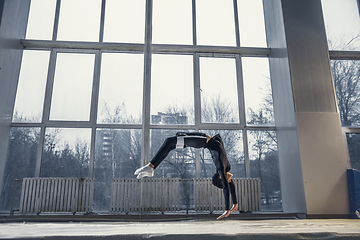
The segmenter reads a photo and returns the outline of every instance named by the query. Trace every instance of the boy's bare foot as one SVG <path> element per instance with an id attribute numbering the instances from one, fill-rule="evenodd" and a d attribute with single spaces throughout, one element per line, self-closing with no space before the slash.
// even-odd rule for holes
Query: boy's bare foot
<path id="1" fill-rule="evenodd" d="M 228 217 L 230 214 L 230 210 L 226 210 L 223 214 L 218 217 L 217 220 L 219 220 L 223 218 Z"/>
<path id="2" fill-rule="evenodd" d="M 232 208 L 230 210 L 231 214 L 232 213 L 238 209 L 238 203 L 234 204 L 233 204 Z"/>

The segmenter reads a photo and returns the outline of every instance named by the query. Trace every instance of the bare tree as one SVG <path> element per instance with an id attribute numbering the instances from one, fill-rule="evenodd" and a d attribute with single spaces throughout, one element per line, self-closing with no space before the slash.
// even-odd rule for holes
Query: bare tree
<path id="1" fill-rule="evenodd" d="M 335 88 L 341 120 L 343 126 L 350 126 L 359 124 L 360 116 L 360 62 L 356 61 L 332 60 L 332 69 Z"/>
<path id="2" fill-rule="evenodd" d="M 236 115 L 238 112 L 232 104 L 232 103 L 219 94 L 217 95 L 211 96 L 207 98 L 203 98 L 202 105 L 201 118 L 202 116 L 202 122 L 210 122 L 219 123 L 232 122 L 236 122 L 236 118 L 238 118 Z"/>
<path id="3" fill-rule="evenodd" d="M 105 102 L 102 102 L 101 112 L 101 116 L 103 116 L 102 123 L 121 123 L 126 122 L 127 118 L 126 108 L 124 103 L 121 104 L 117 106 L 113 109 Z"/>
<path id="4" fill-rule="evenodd" d="M 332 60 L 331 62 L 333 77 L 335 88 L 339 111 L 343 127 L 344 126 L 349 126 L 358 125 L 360 120 L 360 62 L 353 60 Z M 354 51 L 360 40 L 360 34 L 358 34 L 349 40 L 345 40 L 345 36 L 341 36 L 337 38 L 331 36 L 328 41 L 330 49 L 347 50 Z"/>

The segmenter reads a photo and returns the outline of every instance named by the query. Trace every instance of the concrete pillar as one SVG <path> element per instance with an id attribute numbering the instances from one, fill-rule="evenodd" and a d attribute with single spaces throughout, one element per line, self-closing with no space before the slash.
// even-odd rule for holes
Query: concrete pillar
<path id="1" fill-rule="evenodd" d="M 274 101 L 275 121 L 278 128 L 280 169 L 284 212 L 292 212 L 305 213 L 309 215 L 326 214 L 342 215 L 349 213 L 346 173 L 347 165 L 346 151 L 343 139 L 340 119 L 337 107 L 336 98 L 332 76 L 326 36 L 320 0 L 265 0 L 264 5 L 268 42 L 272 50 L 270 56 L 270 64 Z"/>
<path id="2" fill-rule="evenodd" d="M 19 74 L 23 48 L 20 43 L 20 39 L 25 38 L 26 26 L 30 4 L 30 0 L 6 0 L 2 2 L 3 4 L 3 9 L 0 24 L 0 105 L 0 187 L 2 187 L 2 182 L 4 174 L 5 163 L 11 123 Z"/>

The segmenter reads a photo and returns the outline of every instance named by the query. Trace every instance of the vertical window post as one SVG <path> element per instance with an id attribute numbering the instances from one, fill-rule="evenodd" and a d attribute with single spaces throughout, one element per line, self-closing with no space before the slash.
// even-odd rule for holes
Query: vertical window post
<path id="1" fill-rule="evenodd" d="M 142 165 L 146 164 L 149 160 L 150 148 L 150 103 L 151 95 L 150 97 L 151 89 L 151 57 L 152 35 L 152 8 L 153 0 L 147 0 L 146 3 L 145 31 L 144 67 L 144 73 L 143 96 L 143 110 L 142 119 L 143 117 L 142 124 L 142 156 L 141 161 L 143 161 Z"/>

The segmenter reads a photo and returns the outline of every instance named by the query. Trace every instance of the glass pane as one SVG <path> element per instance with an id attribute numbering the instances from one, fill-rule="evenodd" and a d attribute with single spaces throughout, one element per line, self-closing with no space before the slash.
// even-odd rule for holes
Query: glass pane
<path id="1" fill-rule="evenodd" d="M 346 127 L 353 126 L 360 126 L 360 61 L 336 60 L 332 60 L 331 62 L 333 77 L 335 88 L 337 100 L 342 126 Z"/>
<path id="2" fill-rule="evenodd" d="M 105 16 L 104 37 L 104 42 L 117 42 L 140 43 L 144 43 L 145 25 L 145 5 L 146 1 L 140 0 L 106 0 Z"/>
<path id="3" fill-rule="evenodd" d="M 89 176 L 90 145 L 91 133 L 91 129 L 83 129 L 53 128 L 46 128 L 44 144 L 42 156 L 41 169 L 40 177 L 69 177 L 84 178 Z"/>
<path id="4" fill-rule="evenodd" d="M 204 130 L 203 132 L 210 136 L 214 136 L 219 133 L 223 141 L 228 159 L 231 165 L 231 169 L 230 171 L 233 175 L 234 179 L 235 178 L 245 177 L 245 168 L 242 131 L 236 130 Z M 215 166 L 210 153 L 209 150 L 200 150 L 201 168 L 201 177 L 212 177 L 216 170 Z"/>
<path id="5" fill-rule="evenodd" d="M 359 10 L 357 0 L 322 0 L 322 5 L 325 24 L 329 47 L 330 50 L 360 50 L 360 25 Z"/>
<path id="6" fill-rule="evenodd" d="M 100 94 L 99 98 L 98 123 L 141 123 L 143 91 L 143 54 L 106 53 L 102 54 L 102 60 L 100 82 Z"/>
<path id="7" fill-rule="evenodd" d="M 234 19 L 233 0 L 196 0 L 196 15 L 197 37 L 197 45 L 208 45 L 231 46 L 236 46 L 235 27 Z"/>
<path id="8" fill-rule="evenodd" d="M 55 10 L 56 6 L 56 0 L 31 0 L 30 10 L 29 13 L 27 29 L 26 34 L 26 39 L 35 39 L 48 40 L 52 40 L 53 31 L 54 23 Z"/>
<path id="9" fill-rule="evenodd" d="M 237 2 L 238 10 L 238 14 L 240 30 L 240 42 L 241 46 L 248 47 L 267 47 L 266 39 L 264 17 L 262 0 L 250 0 L 252 1 L 244 0 L 238 0 Z"/>
<path id="10" fill-rule="evenodd" d="M 42 51 L 24 50 L 23 53 L 22 61 L 16 97 L 13 118 L 13 122 L 41 122 L 43 109 L 44 100 L 45 88 L 47 77 L 49 61 L 50 51 Z"/>
<path id="11" fill-rule="evenodd" d="M 142 139 L 141 130 L 129 129 L 124 130 L 112 129 L 98 129 L 96 132 L 95 159 L 94 166 L 95 183 L 94 196 L 94 209 L 97 211 L 109 211 L 110 195 L 110 184 L 112 178 L 135 178 L 134 171 L 141 166 L 141 143 Z"/>
<path id="12" fill-rule="evenodd" d="M 61 6 L 60 11 L 58 31 L 57 40 L 74 41 L 89 41 L 98 42 L 99 40 L 100 25 L 101 7 L 101 0 L 61 0 Z"/>
<path id="13" fill-rule="evenodd" d="M 235 59 L 219 58 L 200 58 L 200 77 L 201 99 L 201 113 L 202 122 L 207 123 L 228 123 L 239 122 L 237 86 L 236 73 L 236 63 Z"/>
<path id="14" fill-rule="evenodd" d="M 153 38 L 153 43 L 185 44 L 192 44 L 192 0 L 184 0 L 180 1 L 176 0 L 155 0 L 153 4 L 153 30 L 152 34 Z"/>
<path id="15" fill-rule="evenodd" d="M 242 58 L 244 88 L 245 96 L 246 116 L 248 124 L 257 125 L 274 125 L 273 110 L 273 104 L 271 87 L 269 67 L 268 58 Z"/>
<path id="16" fill-rule="evenodd" d="M 192 56 L 176 55 L 164 55 L 154 54 L 152 60 L 152 68 L 151 75 L 152 79 L 151 88 L 151 112 L 152 118 L 151 122 L 154 124 L 194 124 L 194 103 L 193 70 L 193 60 Z"/>
<path id="17" fill-rule="evenodd" d="M 282 210 L 282 205 L 280 183 L 280 179 L 279 166 L 277 146 L 276 133 L 275 131 L 248 131 L 249 148 L 250 166 L 250 178 L 259 178 L 261 183 L 261 193 L 262 211 L 271 211 Z"/>
<path id="18" fill-rule="evenodd" d="M 11 128 L 6 161 L 2 188 L 0 202 L 0 210 L 9 212 L 11 205 L 12 195 L 14 187 L 14 179 L 21 179 L 25 177 L 34 177 L 36 164 L 38 143 L 39 143 L 39 138 L 40 128 Z M 21 181 L 16 181 L 15 189 L 14 202 L 14 209 L 19 209 L 21 190 Z"/>
<path id="19" fill-rule="evenodd" d="M 50 120 L 71 120 L 88 121 L 90 117 L 90 108 L 92 88 L 94 69 L 95 54 L 78 54 L 58 53 L 57 57 L 54 81 L 50 115 Z"/>
<path id="20" fill-rule="evenodd" d="M 351 168 L 355 169 L 359 171 L 360 171 L 360 134 L 346 134 L 347 140 L 348 149 L 351 163 Z"/>

